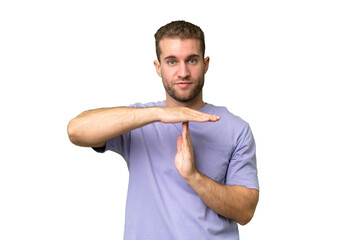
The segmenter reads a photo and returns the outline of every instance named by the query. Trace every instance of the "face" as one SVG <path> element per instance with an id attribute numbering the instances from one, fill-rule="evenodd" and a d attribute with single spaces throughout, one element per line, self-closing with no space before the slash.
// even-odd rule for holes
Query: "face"
<path id="1" fill-rule="evenodd" d="M 204 76 L 208 68 L 209 61 L 209 57 L 202 59 L 203 54 L 200 49 L 200 41 L 196 39 L 190 39 L 166 38 L 161 40 L 159 44 L 161 50 L 160 61 L 153 61 L 159 76 L 162 77 L 164 87 L 166 91 L 166 97 L 179 102 L 188 102 L 198 98 L 202 102 L 202 88 L 204 84 Z"/>

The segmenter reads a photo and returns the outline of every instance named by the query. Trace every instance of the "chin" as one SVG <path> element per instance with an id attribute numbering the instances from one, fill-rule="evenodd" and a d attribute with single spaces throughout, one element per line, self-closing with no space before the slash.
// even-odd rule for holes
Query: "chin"
<path id="1" fill-rule="evenodd" d="M 194 96 L 174 96 L 173 98 L 178 101 L 181 102 L 185 103 L 188 102 L 189 102 L 195 99 L 198 95 Z"/>

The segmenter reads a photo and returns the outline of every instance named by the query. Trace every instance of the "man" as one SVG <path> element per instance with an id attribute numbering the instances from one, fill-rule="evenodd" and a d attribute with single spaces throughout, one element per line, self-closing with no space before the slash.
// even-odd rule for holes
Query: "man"
<path id="1" fill-rule="evenodd" d="M 250 221 L 254 213 L 259 198 L 254 140 L 248 124 L 224 108 L 205 103 L 202 97 L 202 89 L 204 82 L 204 76 L 209 66 L 209 57 L 204 58 L 205 50 L 204 34 L 199 27 L 184 21 L 174 21 L 160 28 L 155 35 L 157 59 L 154 63 L 157 73 L 162 79 L 166 94 L 166 101 L 121 107 L 97 109 L 84 112 L 70 122 L 68 126 L 69 139 L 75 144 L 81 146 L 92 147 L 99 152 L 110 150 L 117 152 L 125 159 L 129 170 L 129 180 L 124 239 L 239 239 L 237 222 L 243 225 Z"/>

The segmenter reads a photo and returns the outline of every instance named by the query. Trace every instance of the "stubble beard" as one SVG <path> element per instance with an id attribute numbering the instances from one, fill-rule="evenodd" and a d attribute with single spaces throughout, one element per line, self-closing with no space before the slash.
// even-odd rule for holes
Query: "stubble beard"
<path id="1" fill-rule="evenodd" d="M 169 96 L 176 100 L 176 101 L 183 102 L 188 102 L 196 98 L 201 92 L 204 85 L 204 80 L 198 82 L 198 83 L 195 87 L 190 93 L 189 95 L 185 96 L 180 96 L 176 90 L 169 84 L 164 83 L 167 82 L 163 80 L 163 84 L 165 89 Z"/>

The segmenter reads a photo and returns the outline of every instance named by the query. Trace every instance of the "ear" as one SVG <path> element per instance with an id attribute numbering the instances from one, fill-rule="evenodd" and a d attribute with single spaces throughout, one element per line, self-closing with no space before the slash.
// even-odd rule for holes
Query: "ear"
<path id="1" fill-rule="evenodd" d="M 204 65 L 205 63 L 204 70 L 204 74 L 207 72 L 209 65 L 210 58 L 208 57 L 207 56 L 204 60 Z"/>
<path id="2" fill-rule="evenodd" d="M 161 65 L 159 61 L 155 60 L 154 61 L 154 65 L 157 73 L 159 77 L 162 77 L 161 72 Z"/>

